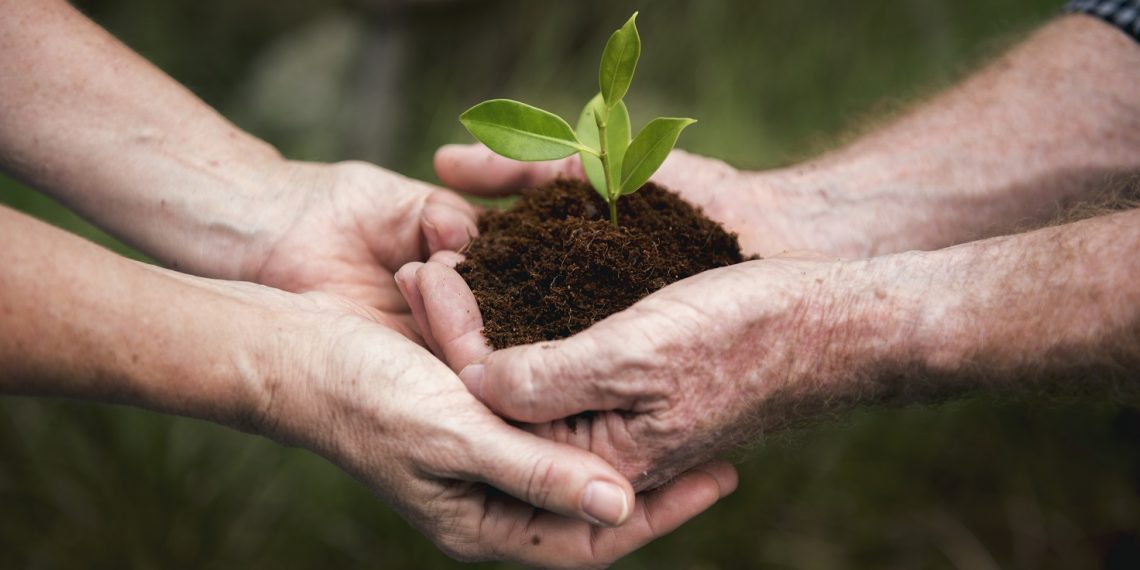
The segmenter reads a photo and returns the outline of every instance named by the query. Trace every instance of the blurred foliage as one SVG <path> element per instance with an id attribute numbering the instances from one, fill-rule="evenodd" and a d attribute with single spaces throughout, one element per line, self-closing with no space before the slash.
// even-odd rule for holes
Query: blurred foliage
<path id="1" fill-rule="evenodd" d="M 781 165 L 823 151 L 946 85 L 1057 13 L 1060 0 L 872 0 L 845 2 L 821 0 L 491 1 L 401 3 L 381 0 L 336 4 L 311 0 L 90 0 L 77 3 L 97 21 L 238 123 L 297 158 L 324 160 L 362 158 L 429 180 L 432 151 L 440 144 L 469 141 L 455 117 L 470 104 L 492 97 L 517 97 L 571 117 L 595 91 L 596 60 L 607 35 L 637 8 L 645 49 L 632 99 L 635 127 L 656 114 L 682 114 L 702 120 L 681 141 L 684 147 L 752 169 Z M 1140 548 L 1140 412 L 1112 404 L 1053 404 L 976 399 L 934 407 L 869 410 L 766 440 L 741 454 L 742 483 L 736 494 L 682 529 L 622 561 L 619 568 L 1077 568 L 1133 562 Z M 314 455 L 204 423 L 119 407 L 7 397 L 0 404 L 0 568 L 300 568 L 311 567 L 450 568 L 452 563 L 357 483 Z M 131 250 L 11 180 L 0 178 L 0 201 L 122 252 Z"/>

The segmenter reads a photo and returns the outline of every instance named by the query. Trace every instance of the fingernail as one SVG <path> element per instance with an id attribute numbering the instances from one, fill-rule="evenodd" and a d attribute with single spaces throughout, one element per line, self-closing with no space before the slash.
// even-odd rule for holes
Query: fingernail
<path id="1" fill-rule="evenodd" d="M 465 260 L 465 256 L 452 250 L 442 250 L 432 255 L 429 261 L 441 264 L 453 269 L 460 263 Z"/>
<path id="2" fill-rule="evenodd" d="M 482 386 L 484 374 L 484 364 L 471 364 L 463 369 L 459 374 L 460 378 L 468 388 L 469 392 L 475 396 L 479 401 L 484 401 L 482 390 Z"/>
<path id="3" fill-rule="evenodd" d="M 624 523 L 629 513 L 629 506 L 626 494 L 620 487 L 612 483 L 601 481 L 594 481 L 587 486 L 582 501 L 582 510 L 589 516 L 603 524 L 610 526 L 617 526 Z"/>

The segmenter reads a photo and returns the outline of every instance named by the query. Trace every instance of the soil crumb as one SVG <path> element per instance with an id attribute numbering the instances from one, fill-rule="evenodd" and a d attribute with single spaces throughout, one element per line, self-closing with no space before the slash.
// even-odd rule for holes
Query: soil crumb
<path id="1" fill-rule="evenodd" d="M 457 270 L 471 287 L 484 320 L 484 334 L 494 348 L 565 338 L 630 305 L 666 285 L 704 271 L 741 262 L 743 258 L 738 239 L 671 191 L 650 182 L 636 193 L 621 198 L 618 204 L 619 227 L 615 228 L 608 221 L 608 206 L 587 182 L 561 179 L 524 193 L 510 210 L 484 212 L 478 222 L 480 236 L 472 242 Z"/>

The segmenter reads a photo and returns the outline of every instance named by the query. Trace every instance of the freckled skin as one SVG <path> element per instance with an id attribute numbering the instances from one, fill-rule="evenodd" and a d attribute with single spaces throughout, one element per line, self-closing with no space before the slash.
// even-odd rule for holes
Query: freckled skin
<path id="1" fill-rule="evenodd" d="M 504 417 L 527 423 L 535 434 L 591 450 L 609 461 L 639 489 L 653 488 L 685 469 L 769 433 L 859 406 L 932 402 L 980 391 L 1033 394 L 1038 396 L 1140 392 L 1133 378 L 1140 365 L 1140 267 L 1126 259 L 1140 244 L 1140 209 L 1009 237 L 991 239 L 936 252 L 903 254 L 850 263 L 776 258 L 706 272 L 667 287 L 573 337 L 550 343 L 514 347 L 490 353 L 443 347 L 474 393 Z M 437 295 L 432 280 L 461 280 L 441 264 L 428 263 L 416 275 L 428 314 L 444 314 L 472 297 Z M 475 385 L 465 369 L 474 360 L 484 369 Z M 433 321 L 432 332 L 454 339 L 459 333 Z M 570 424 L 561 418 L 589 411 Z"/>
<path id="2" fill-rule="evenodd" d="M 804 250 L 820 252 L 811 259 L 762 261 L 710 272 L 670 286 L 571 338 L 536 349 L 532 344 L 492 353 L 466 339 L 482 325 L 476 317 L 450 323 L 469 333 L 460 337 L 445 325 L 430 330 L 463 340 L 439 351 L 479 397 L 504 416 L 533 424 L 534 432 L 599 452 L 643 488 L 668 479 L 670 471 L 762 434 L 864 404 L 936 401 L 972 391 L 1089 394 L 1106 389 L 1127 392 L 1140 366 L 1136 250 L 1138 243 L 1137 211 L 1116 214 L 1083 207 L 1088 220 L 1021 235 L 978 241 L 1050 222 L 1062 207 L 1103 198 L 1106 180 L 1127 180 L 1140 170 L 1140 93 L 1134 70 L 1140 68 L 1140 47 L 1116 28 L 1088 16 L 1066 16 L 1055 20 L 962 84 L 848 146 L 803 164 L 766 172 L 741 172 L 719 161 L 675 151 L 655 177 L 739 236 L 745 253 L 769 258 Z M 582 173 L 574 158 L 560 163 L 513 163 L 476 146 L 446 146 L 436 154 L 437 173 L 449 187 L 485 192 L 508 191 Z M 425 294 L 412 304 L 413 315 L 425 325 L 450 312 L 471 310 L 473 299 L 459 292 L 452 276 L 429 265 L 403 268 L 397 278 Z M 594 415 L 571 431 L 559 418 L 588 410 Z"/>

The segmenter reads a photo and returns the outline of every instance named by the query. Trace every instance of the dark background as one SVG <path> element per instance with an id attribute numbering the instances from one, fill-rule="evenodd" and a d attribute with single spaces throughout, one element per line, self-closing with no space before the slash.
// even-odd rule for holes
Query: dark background
<path id="1" fill-rule="evenodd" d="M 364 159 L 427 180 L 437 145 L 471 140 L 455 119 L 463 109 L 486 98 L 511 96 L 572 117 L 596 89 L 596 64 L 606 37 L 638 8 L 643 60 L 629 98 L 635 126 L 658 114 L 693 116 L 702 122 L 685 133 L 681 146 L 751 169 L 780 166 L 830 149 L 953 82 L 1058 13 L 1060 0 L 835 0 L 463 1 L 90 0 L 76 3 L 97 21 L 238 123 L 295 158 L 319 160 Z M 622 561 L 618 568 L 1085 568 L 1135 556 L 1140 525 L 1140 414 L 1111 403 L 1091 404 L 975 399 L 937 406 L 864 411 L 770 438 L 741 453 L 740 491 L 684 528 Z M 314 455 L 205 423 L 113 406 L 4 397 L 0 402 L 0 568 L 307 568 L 311 567 L 446 568 L 452 563 L 357 483 Z M 0 200 L 123 253 L 135 254 L 49 201 L 0 176 Z"/>

